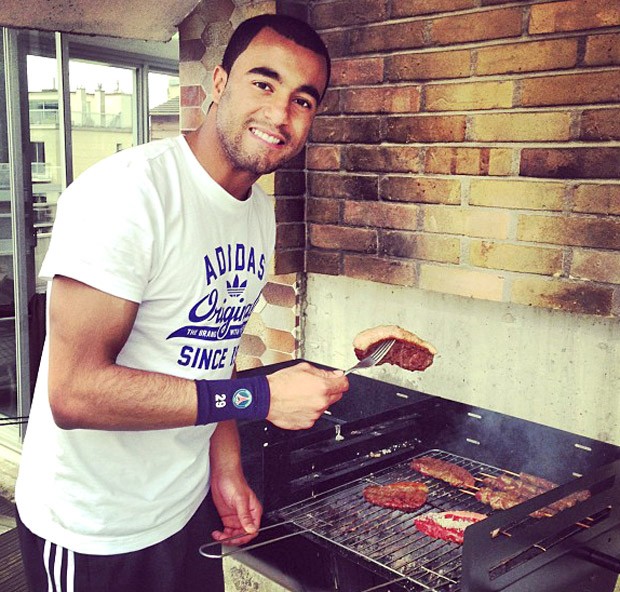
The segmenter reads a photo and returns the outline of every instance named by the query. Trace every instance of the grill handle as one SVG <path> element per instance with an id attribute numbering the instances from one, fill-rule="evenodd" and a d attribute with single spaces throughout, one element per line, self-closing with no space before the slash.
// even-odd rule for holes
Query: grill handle
<path id="1" fill-rule="evenodd" d="M 572 554 L 579 558 L 590 562 L 598 566 L 609 570 L 620 575 L 620 560 L 608 554 L 586 547 L 582 547 L 573 551 Z"/>
<path id="2" fill-rule="evenodd" d="M 230 542 L 247 535 L 243 534 L 236 535 L 223 540 L 204 544 L 199 547 L 199 553 L 203 556 L 209 559 L 222 559 L 228 556 L 258 548 L 305 533 L 312 529 L 307 528 L 301 530 L 264 541 L 240 547 L 234 547 L 227 551 L 219 553 L 210 553 L 207 551 L 210 547 L 214 547 L 220 545 L 226 545 L 227 542 Z M 259 529 L 258 533 L 265 533 L 266 531 L 292 523 L 291 521 L 286 521 L 275 524 Z"/>

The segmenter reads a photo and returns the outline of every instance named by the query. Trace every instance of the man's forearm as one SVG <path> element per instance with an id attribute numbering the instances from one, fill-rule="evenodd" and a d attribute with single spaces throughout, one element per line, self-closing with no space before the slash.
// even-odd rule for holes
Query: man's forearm
<path id="1" fill-rule="evenodd" d="M 52 368 L 49 375 L 49 392 L 50 402 L 55 421 L 62 429 L 147 430 L 174 428 L 194 425 L 196 421 L 197 402 L 195 381 L 111 364 L 102 368 L 78 371 L 69 376 L 64 372 L 55 372 Z"/>

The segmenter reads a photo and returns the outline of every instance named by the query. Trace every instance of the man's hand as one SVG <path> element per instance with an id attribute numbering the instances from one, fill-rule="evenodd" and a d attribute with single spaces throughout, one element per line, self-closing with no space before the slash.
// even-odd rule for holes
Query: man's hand
<path id="1" fill-rule="evenodd" d="M 238 537 L 231 540 L 226 540 L 226 544 L 230 546 L 237 546 L 247 543 L 257 536 L 262 514 L 262 506 L 254 493 L 247 483 L 241 471 L 231 471 L 224 474 L 212 474 L 211 490 L 214 502 L 224 526 L 223 530 L 211 532 L 214 540 L 220 542 L 231 537 Z"/>
<path id="2" fill-rule="evenodd" d="M 271 394 L 271 401 L 269 413 L 267 419 L 278 427 L 290 430 L 306 429 L 312 427 L 317 420 L 327 408 L 340 399 L 349 386 L 348 380 L 340 370 L 334 371 L 323 370 L 304 362 L 278 371 L 267 376 Z"/>

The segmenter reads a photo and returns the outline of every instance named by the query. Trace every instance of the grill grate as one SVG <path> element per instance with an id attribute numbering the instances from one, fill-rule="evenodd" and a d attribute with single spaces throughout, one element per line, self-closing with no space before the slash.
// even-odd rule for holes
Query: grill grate
<path id="1" fill-rule="evenodd" d="M 419 532 L 414 525 L 414 517 L 429 511 L 466 510 L 489 513 L 490 509 L 478 502 L 472 494 L 432 478 L 423 476 L 409 467 L 412 457 L 398 464 L 356 480 L 307 500 L 277 510 L 268 515 L 271 521 L 287 521 L 322 539 L 338 546 L 375 566 L 379 572 L 394 579 L 402 579 L 400 585 L 411 591 L 458 592 L 461 573 L 461 546 L 454 543 L 433 539 Z M 366 501 L 361 493 L 369 485 L 382 485 L 404 480 L 413 480 L 425 483 L 429 490 L 426 504 L 414 512 L 409 513 L 378 507 Z M 423 453 L 456 464 L 468 470 L 474 475 L 500 475 L 502 470 L 440 450 L 433 450 Z"/>
<path id="2" fill-rule="evenodd" d="M 468 510 L 489 515 L 495 514 L 489 507 L 477 501 L 474 490 L 456 488 L 436 479 L 424 476 L 410 468 L 411 460 L 417 456 L 412 454 L 408 459 L 316 496 L 271 512 L 269 518 L 271 522 L 283 522 L 296 527 L 332 545 L 336 545 L 366 565 L 370 564 L 387 581 L 398 582 L 399 587 L 410 592 L 457 592 L 461 590 L 462 562 L 462 547 L 457 544 L 432 538 L 418 531 L 414 523 L 414 517 L 430 511 Z M 363 489 L 370 485 L 384 485 L 404 480 L 424 482 L 429 491 L 425 505 L 410 513 L 378 507 L 366 501 L 363 496 Z M 560 531 L 541 539 L 495 567 L 492 578 L 498 577 L 568 539 L 576 533 L 606 519 L 608 511 L 587 517 L 588 524 L 575 523 Z M 422 454 L 447 461 L 466 469 L 477 479 L 505 474 L 501 469 L 434 448 Z M 510 537 L 540 520 L 527 516 L 521 520 L 508 524 L 499 532 L 503 536 Z"/>

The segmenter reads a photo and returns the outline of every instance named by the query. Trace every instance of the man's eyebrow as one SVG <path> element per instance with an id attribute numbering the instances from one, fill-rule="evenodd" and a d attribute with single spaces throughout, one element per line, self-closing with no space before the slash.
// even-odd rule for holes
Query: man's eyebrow
<path id="1" fill-rule="evenodd" d="M 258 66 L 249 70 L 248 73 L 253 74 L 258 74 L 279 82 L 281 81 L 281 77 L 278 72 L 270 68 L 262 66 Z M 298 90 L 310 95 L 316 100 L 317 104 L 321 102 L 321 95 L 317 88 L 312 85 L 301 85 Z"/>

